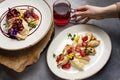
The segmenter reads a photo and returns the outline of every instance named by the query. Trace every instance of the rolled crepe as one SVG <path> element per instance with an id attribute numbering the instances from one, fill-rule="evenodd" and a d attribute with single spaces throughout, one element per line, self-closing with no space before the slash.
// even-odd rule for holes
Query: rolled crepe
<path id="1" fill-rule="evenodd" d="M 26 21 L 24 20 L 22 20 L 22 23 L 24 27 L 24 29 L 20 32 L 16 34 L 16 38 L 19 40 L 23 40 L 28 36 L 30 28 L 29 27 Z"/>

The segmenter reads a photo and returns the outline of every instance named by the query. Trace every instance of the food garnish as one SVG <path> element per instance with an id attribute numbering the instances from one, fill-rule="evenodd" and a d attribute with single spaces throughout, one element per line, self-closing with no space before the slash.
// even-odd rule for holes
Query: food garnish
<path id="1" fill-rule="evenodd" d="M 85 35 L 79 34 L 73 34 L 73 35 L 69 33 L 68 36 L 68 38 L 72 40 L 72 44 L 66 44 L 63 50 L 60 54 L 60 55 L 57 56 L 54 54 L 56 57 L 53 57 L 56 59 L 57 65 L 58 66 L 62 68 L 63 69 L 70 69 L 71 67 L 71 66 L 76 68 L 80 70 L 84 70 L 85 65 L 89 64 L 90 60 L 90 56 L 94 56 L 96 53 L 96 47 L 99 46 L 100 42 L 100 40 L 96 40 L 98 39 L 90 32 L 86 33 Z"/>
<path id="2" fill-rule="evenodd" d="M 39 17 L 34 10 L 34 8 L 30 8 L 26 9 L 28 8 L 23 9 L 15 8 L 9 8 L 6 16 L 6 23 L 4 24 L 5 26 L 6 29 L 7 27 L 9 37 L 12 38 L 14 38 L 18 40 L 23 40 L 28 36 L 31 29 L 36 27 L 38 25 Z"/>
<path id="3" fill-rule="evenodd" d="M 53 58 L 57 57 L 56 56 L 55 52 L 54 54 L 53 52 Z"/>

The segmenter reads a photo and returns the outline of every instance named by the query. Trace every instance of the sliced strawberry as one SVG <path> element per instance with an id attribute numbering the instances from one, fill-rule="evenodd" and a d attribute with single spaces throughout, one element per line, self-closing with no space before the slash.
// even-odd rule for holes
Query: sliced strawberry
<path id="1" fill-rule="evenodd" d="M 85 36 L 82 38 L 83 42 L 88 40 L 88 36 Z"/>
<path id="2" fill-rule="evenodd" d="M 70 69 L 71 65 L 70 63 L 66 63 L 65 65 L 62 65 L 62 69 Z"/>
<path id="3" fill-rule="evenodd" d="M 83 46 L 87 46 L 87 42 L 84 41 L 82 44 Z"/>
<path id="4" fill-rule="evenodd" d="M 81 50 L 80 46 L 77 45 L 75 48 L 76 53 L 77 52 L 80 52 Z"/>
<path id="5" fill-rule="evenodd" d="M 72 53 L 73 48 L 71 46 L 67 51 L 68 54 Z"/>
<path id="6" fill-rule="evenodd" d="M 86 55 L 85 51 L 83 50 L 82 49 L 80 53 L 82 57 L 85 57 Z"/>
<path id="7" fill-rule="evenodd" d="M 39 19 L 38 15 L 34 13 L 34 16 L 35 20 Z"/>

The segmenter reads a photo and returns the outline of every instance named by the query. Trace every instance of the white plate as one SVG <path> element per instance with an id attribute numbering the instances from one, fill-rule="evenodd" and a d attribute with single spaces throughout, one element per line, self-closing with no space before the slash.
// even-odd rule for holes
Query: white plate
<path id="1" fill-rule="evenodd" d="M 41 0 L 16 0 L 18 1 L 14 0 L 5 0 L 4 2 L 0 3 L 0 48 L 8 50 L 17 50 L 26 48 L 31 46 L 35 44 L 43 38 L 49 30 L 50 28 L 51 23 L 52 25 L 52 14 L 51 10 L 49 6 L 45 1 Z M 35 10 L 39 16 L 40 17 L 39 26 L 38 26 L 34 29 L 31 30 L 29 36 L 24 40 L 20 41 L 6 37 L 3 33 L 2 31 L 6 32 L 5 31 L 5 27 L 3 25 L 5 22 L 5 12 L 9 9 L 7 8 L 11 8 L 16 7 L 16 6 L 20 8 L 26 7 L 25 8 L 28 6 L 31 6 L 35 8 Z"/>
<path id="2" fill-rule="evenodd" d="M 47 54 L 47 62 L 50 69 L 53 73 L 59 77 L 63 78 L 64 79 L 84 79 L 89 77 L 93 75 L 99 71 L 99 70 L 103 68 L 104 64 L 105 65 L 109 58 L 111 53 L 111 41 L 109 37 L 106 32 L 105 32 L 101 29 L 95 26 L 89 25 L 81 25 L 83 24 L 79 25 L 71 26 L 71 27 L 66 29 L 63 31 L 54 39 L 49 47 Z M 85 65 L 85 67 L 83 71 L 78 70 L 74 68 L 72 68 L 68 70 L 64 70 L 60 68 L 57 67 L 57 64 L 54 57 L 53 58 L 53 53 L 56 53 L 54 54 L 59 55 L 62 51 L 65 45 L 71 43 L 71 41 L 72 40 L 68 39 L 68 35 L 69 33 L 73 34 L 76 33 L 85 34 L 87 32 L 92 32 L 95 36 L 97 39 L 101 41 L 100 45 L 96 48 L 96 52 L 97 52 L 95 56 L 90 57 L 91 59 L 89 64 Z"/>

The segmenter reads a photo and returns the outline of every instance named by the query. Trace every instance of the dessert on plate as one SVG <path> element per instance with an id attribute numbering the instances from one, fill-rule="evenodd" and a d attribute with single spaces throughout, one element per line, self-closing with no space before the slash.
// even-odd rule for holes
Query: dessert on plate
<path id="1" fill-rule="evenodd" d="M 22 9 L 16 8 L 9 8 L 6 16 L 6 29 L 7 27 L 9 37 L 12 38 L 19 40 L 23 40 L 26 39 L 26 38 L 29 34 L 30 30 L 34 28 L 38 25 L 39 17 L 34 10 L 34 8 L 27 8 L 23 9 L 22 7 Z"/>
<path id="2" fill-rule="evenodd" d="M 94 56 L 96 53 L 96 47 L 99 46 L 100 42 L 100 40 L 96 40 L 98 39 L 92 34 L 94 33 L 89 32 L 84 35 L 80 34 L 73 34 L 75 35 L 69 34 L 68 37 L 72 40 L 72 44 L 66 44 L 61 53 L 57 56 L 55 56 L 56 62 L 57 62 L 57 66 L 62 68 L 63 69 L 70 69 L 71 67 L 71 66 L 76 68 L 80 70 L 84 70 L 84 66 L 88 64 L 89 64 L 90 60 L 90 56 Z"/>

